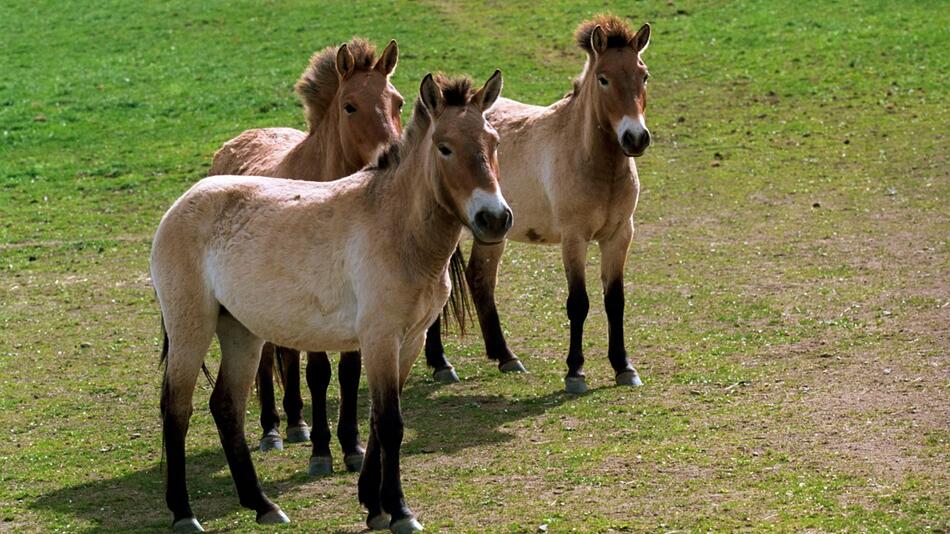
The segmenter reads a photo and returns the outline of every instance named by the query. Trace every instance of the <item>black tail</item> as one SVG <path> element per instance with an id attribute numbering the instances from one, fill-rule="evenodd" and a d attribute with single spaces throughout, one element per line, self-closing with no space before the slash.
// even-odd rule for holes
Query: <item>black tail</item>
<path id="1" fill-rule="evenodd" d="M 465 273 L 466 267 L 465 260 L 459 245 L 451 257 L 448 270 L 452 284 L 451 292 L 442 314 L 444 328 L 448 329 L 449 317 L 453 318 L 458 327 L 461 335 L 465 335 L 468 318 L 471 314 L 471 306 Z"/>

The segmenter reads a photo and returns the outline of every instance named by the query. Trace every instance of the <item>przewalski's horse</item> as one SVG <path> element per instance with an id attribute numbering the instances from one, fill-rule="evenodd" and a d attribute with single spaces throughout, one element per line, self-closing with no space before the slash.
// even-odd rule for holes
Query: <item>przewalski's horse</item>
<path id="1" fill-rule="evenodd" d="M 244 413 L 265 340 L 304 350 L 362 350 L 372 403 L 369 440 L 359 482 L 359 499 L 368 509 L 367 525 L 403 534 L 422 530 L 404 500 L 400 472 L 400 450 L 403 433 L 399 394 L 423 345 L 426 329 L 441 312 L 450 292 L 449 261 L 457 246 L 464 225 L 480 243 L 500 243 L 513 222 L 511 212 L 498 188 L 497 135 L 483 115 L 502 91 L 502 78 L 498 70 L 479 91 L 472 91 L 470 80 L 424 77 L 412 119 L 399 140 L 381 156 L 376 166 L 336 181 L 320 183 L 249 176 L 218 176 L 202 179 L 172 205 L 158 227 L 151 252 L 151 275 L 162 312 L 165 340 L 162 358 L 165 362 L 161 407 L 166 458 L 166 502 L 173 513 L 175 530 L 201 530 L 190 507 L 185 478 L 185 439 L 192 410 L 193 391 L 212 337 L 217 334 L 221 347 L 221 364 L 209 403 L 242 505 L 256 511 L 259 524 L 289 522 L 285 514 L 263 494 L 244 435 Z"/>
<path id="2" fill-rule="evenodd" d="M 586 252 L 590 241 L 598 241 L 601 253 L 601 278 L 609 330 L 608 358 L 616 374 L 617 385 L 642 385 L 640 378 L 626 355 L 623 330 L 624 295 L 623 280 L 624 266 L 633 233 L 632 216 L 637 204 L 639 184 L 634 158 L 642 155 L 650 144 L 650 134 L 645 123 L 647 68 L 640 56 L 649 44 L 650 26 L 645 24 L 635 33 L 621 19 L 603 14 L 581 24 L 575 34 L 578 45 L 589 54 L 587 62 L 570 95 L 548 107 L 533 106 L 502 98 L 487 115 L 502 137 L 499 153 L 503 189 L 515 215 L 515 224 L 507 239 L 534 244 L 560 244 L 569 290 L 567 311 L 570 322 L 570 339 L 565 384 L 567 392 L 582 393 L 587 389 L 583 371 L 582 336 L 589 305 L 585 282 Z M 507 346 L 501 328 L 494 297 L 499 262 L 505 247 L 504 242 L 494 245 L 474 243 L 465 274 L 476 306 L 488 357 L 497 361 L 501 371 L 524 371 L 520 362 Z M 438 335 L 438 321 L 427 337 L 426 356 L 429 365 L 438 369 L 447 365 Z"/>
<path id="3" fill-rule="evenodd" d="M 396 41 L 391 41 L 377 60 L 375 47 L 365 40 L 356 38 L 336 48 L 330 47 L 314 54 L 295 87 L 304 105 L 309 133 L 289 128 L 269 128 L 248 130 L 226 143 L 215 155 L 209 175 L 237 174 L 291 178 L 312 181 L 330 181 L 352 174 L 373 161 L 385 147 L 397 140 L 401 129 L 402 96 L 388 80 L 399 60 Z M 332 472 L 332 458 L 329 447 L 330 435 L 326 407 L 326 393 L 332 373 L 327 352 L 308 353 L 306 374 L 311 393 L 314 430 L 312 436 L 303 417 L 300 381 L 300 351 L 265 343 L 257 378 L 263 434 L 259 447 L 263 451 L 283 448 L 279 427 L 280 420 L 275 401 L 273 382 L 275 355 L 278 370 L 285 383 L 283 403 L 287 419 L 287 441 L 295 442 L 313 441 L 313 453 L 310 472 L 313 476 Z M 358 434 L 357 399 L 361 368 L 360 353 L 355 351 L 341 354 L 339 365 L 340 405 L 337 433 L 344 455 L 345 466 L 352 471 L 359 471 L 364 452 Z M 275 256 L 274 263 L 282 263 L 283 259 Z"/>

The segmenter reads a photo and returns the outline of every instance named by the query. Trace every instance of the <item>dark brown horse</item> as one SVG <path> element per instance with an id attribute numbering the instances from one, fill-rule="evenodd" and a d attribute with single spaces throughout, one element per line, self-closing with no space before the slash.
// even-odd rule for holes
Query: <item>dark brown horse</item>
<path id="1" fill-rule="evenodd" d="M 354 39 L 338 48 L 327 48 L 315 54 L 295 87 L 304 105 L 309 128 L 308 133 L 288 128 L 251 129 L 228 142 L 216 153 L 209 175 L 235 174 L 268 176 L 314 181 L 330 181 L 349 175 L 375 160 L 382 150 L 397 139 L 401 129 L 400 111 L 403 103 L 402 97 L 389 81 L 398 61 L 398 49 L 395 41 L 390 42 L 377 60 L 374 46 L 363 39 Z M 279 428 L 280 420 L 275 401 L 273 381 L 275 362 L 284 382 L 284 407 L 287 417 L 287 442 L 312 441 L 311 475 L 327 474 L 332 471 L 332 458 L 329 447 L 330 433 L 326 410 L 326 393 L 332 373 L 327 352 L 308 353 L 306 375 L 312 398 L 314 428 L 312 434 L 302 415 L 303 401 L 301 396 L 299 351 L 265 343 L 257 376 L 263 434 L 259 447 L 263 451 L 283 448 Z M 359 351 L 342 352 L 339 365 L 340 407 L 337 435 L 344 453 L 344 462 L 348 470 L 359 471 L 364 452 L 359 438 L 357 420 L 357 395 L 361 368 Z"/>
<path id="2" fill-rule="evenodd" d="M 590 241 L 598 242 L 602 258 L 600 271 L 609 328 L 608 355 L 618 385 L 639 385 L 643 384 L 627 356 L 623 331 L 624 292 L 623 281 L 624 264 L 633 234 L 633 214 L 637 204 L 639 184 L 634 158 L 642 155 L 650 144 L 650 134 L 645 123 L 647 68 L 640 56 L 649 44 L 650 28 L 647 24 L 635 32 L 620 18 L 602 15 L 581 24 L 574 35 L 578 46 L 587 53 L 587 61 L 570 94 L 546 108 L 501 98 L 487 116 L 502 137 L 499 153 L 503 191 L 514 212 L 515 224 L 507 239 L 532 244 L 560 245 L 569 289 L 566 309 L 570 322 L 570 339 L 565 386 L 568 393 L 586 392 L 582 348 L 583 327 L 589 308 L 585 279 L 586 252 Z M 475 242 L 468 262 L 467 279 L 477 310 L 488 357 L 497 362 L 501 371 L 524 371 L 520 361 L 509 348 L 502 332 L 494 297 L 498 268 L 505 244 L 487 245 Z M 427 364 L 438 369 L 448 365 L 439 336 L 439 325 L 436 321 L 426 341 Z"/>

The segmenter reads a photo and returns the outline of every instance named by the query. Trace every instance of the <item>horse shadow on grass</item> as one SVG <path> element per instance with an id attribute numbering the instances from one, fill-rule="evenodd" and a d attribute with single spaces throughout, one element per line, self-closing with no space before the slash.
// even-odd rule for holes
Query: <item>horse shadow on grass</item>
<path id="1" fill-rule="evenodd" d="M 403 409 L 407 426 L 415 435 L 403 444 L 403 454 L 408 455 L 456 452 L 465 448 L 496 444 L 515 439 L 515 435 L 501 430 L 502 426 L 511 422 L 540 415 L 550 409 L 574 398 L 561 392 L 515 400 L 511 400 L 499 395 L 453 394 L 431 396 L 441 385 L 417 382 L 407 387 L 403 395 Z M 72 517 L 92 524 L 92 531 L 168 531 L 171 516 L 165 507 L 162 466 L 157 463 L 151 467 L 114 478 L 86 482 L 57 490 L 39 497 L 28 507 L 48 511 L 63 517 Z M 202 521 L 214 520 L 241 510 L 223 452 L 218 445 L 196 451 L 192 447 L 187 452 L 187 475 L 192 506 Z M 263 483 L 265 493 L 279 503 L 279 496 L 295 488 L 313 482 L 304 469 L 282 480 L 271 480 Z M 369 414 L 366 390 L 360 394 L 360 414 Z M 336 472 L 335 476 L 352 476 Z M 257 441 L 249 437 L 249 444 Z"/>

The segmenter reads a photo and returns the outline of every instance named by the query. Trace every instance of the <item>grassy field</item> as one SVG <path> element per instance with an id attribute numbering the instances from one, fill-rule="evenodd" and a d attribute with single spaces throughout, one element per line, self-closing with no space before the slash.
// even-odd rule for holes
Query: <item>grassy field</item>
<path id="1" fill-rule="evenodd" d="M 606 328 L 596 276 L 590 277 L 592 312 L 585 339 L 590 394 L 562 394 L 567 344 L 566 291 L 558 248 L 511 245 L 503 265 L 498 302 L 510 342 L 531 374 L 503 377 L 485 360 L 477 334 L 448 342 L 463 383 L 439 387 L 417 363 L 403 403 L 407 427 L 403 468 L 408 501 L 431 532 L 559 532 L 759 530 L 796 531 L 947 531 L 950 527 L 950 115 L 950 12 L 944 2 L 742 2 L 609 2 L 613 13 L 653 24 L 649 119 L 654 145 L 638 163 L 643 188 L 626 280 L 628 347 L 646 385 L 638 389 L 615 389 L 606 355 Z M 439 70 L 485 79 L 496 67 L 505 71 L 505 96 L 537 103 L 550 103 L 568 90 L 584 59 L 570 36 L 576 24 L 609 3 L 539 2 L 83 2 L 10 0 L 0 4 L 0 479 L 0 531 L 138 531 L 167 529 L 171 521 L 162 498 L 158 401 L 159 318 L 146 268 L 151 234 L 169 204 L 206 171 L 215 148 L 247 127 L 304 125 L 291 87 L 312 51 L 359 34 L 381 43 L 398 38 L 402 55 L 393 83 L 411 101 L 425 72 Z M 310 448 L 300 445 L 278 454 L 254 455 L 266 490 L 295 522 L 282 530 L 359 532 L 364 518 L 352 473 L 314 480 L 305 475 Z M 240 509 L 208 409 L 208 387 L 197 392 L 188 449 L 192 504 L 206 529 L 256 530 L 252 512 Z M 256 440 L 258 408 L 249 406 L 248 435 Z"/>

